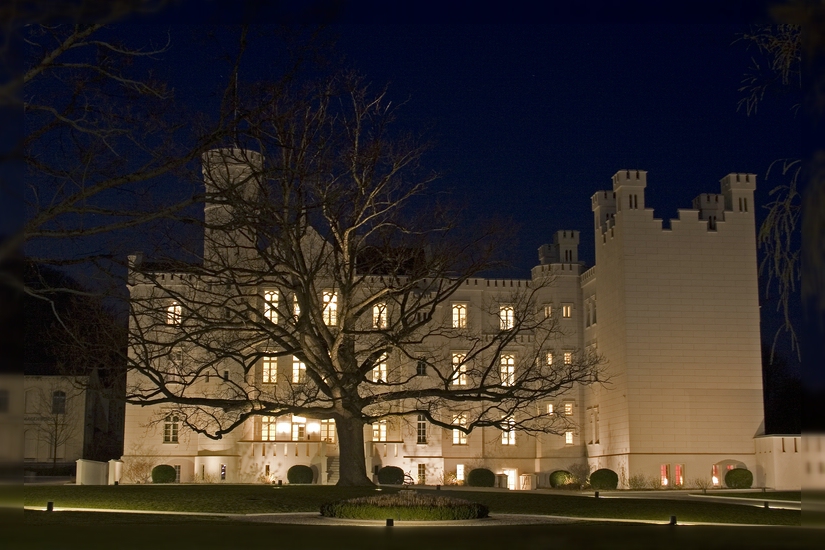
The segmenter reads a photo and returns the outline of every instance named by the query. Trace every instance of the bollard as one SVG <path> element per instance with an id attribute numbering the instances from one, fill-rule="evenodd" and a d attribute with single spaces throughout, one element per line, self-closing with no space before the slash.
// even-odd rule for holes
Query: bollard
<path id="1" fill-rule="evenodd" d="M 595 491 L 595 498 L 599 498 L 599 491 Z"/>
<path id="2" fill-rule="evenodd" d="M 54 505 L 53 501 L 48 501 L 47 504 L 46 511 L 51 512 L 55 511 L 54 510 Z"/>
<path id="3" fill-rule="evenodd" d="M 282 487 L 282 480 L 279 479 L 278 482 L 278 487 Z"/>
<path id="4" fill-rule="evenodd" d="M 436 485 L 436 490 L 439 491 L 441 487 L 440 485 Z"/>
<path id="5" fill-rule="evenodd" d="M 117 481 L 114 481 L 114 485 L 117 486 L 119 485 L 119 481 L 115 480 Z"/>
<path id="6" fill-rule="evenodd" d="M 769 509 L 769 502 L 767 501 L 764 502 L 764 507 L 765 509 Z"/>
<path id="7" fill-rule="evenodd" d="M 390 518 L 387 518 L 386 521 L 386 526 L 389 527 L 393 527 L 394 525 L 394 519 Z"/>
<path id="8" fill-rule="evenodd" d="M 673 515 L 670 517 L 670 521 L 669 525 L 674 525 L 674 527 L 677 523 L 677 519 L 675 515 Z"/>

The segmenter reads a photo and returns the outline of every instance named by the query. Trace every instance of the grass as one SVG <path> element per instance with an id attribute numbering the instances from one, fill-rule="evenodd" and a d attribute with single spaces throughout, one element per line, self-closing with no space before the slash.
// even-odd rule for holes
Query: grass
<path id="1" fill-rule="evenodd" d="M 396 494 L 383 494 L 344 500 L 322 505 L 320 514 L 327 517 L 381 520 L 388 518 L 411 521 L 444 520 L 461 520 L 476 519 L 488 517 L 488 507 L 467 500 L 428 494 L 423 494 L 412 491 L 402 491 Z"/>
<path id="2" fill-rule="evenodd" d="M 97 513 L 68 512 L 52 513 L 27 511 L 6 514 L 5 522 L 0 518 L 3 550 L 45 549 L 126 550 L 151 548 L 155 550 L 213 550 L 243 547 L 276 547 L 282 550 L 298 550 L 322 548 L 358 548 L 364 550 L 403 550 L 471 548 L 475 550 L 500 550 L 508 547 L 531 548 L 642 549 L 746 549 L 752 550 L 817 548 L 821 545 L 822 530 L 781 527 L 750 529 L 728 526 L 676 526 L 582 522 L 567 524 L 488 527 L 445 527 L 387 528 L 383 527 L 278 525 L 217 518 L 116 514 L 106 514 L 105 523 Z"/>
<path id="3" fill-rule="evenodd" d="M 776 491 L 761 493 L 763 492 L 731 492 L 727 491 L 722 493 L 710 492 L 707 494 L 719 498 L 747 498 L 761 501 L 770 500 L 776 500 L 800 502 L 802 497 L 801 491 Z"/>
<path id="4" fill-rule="evenodd" d="M 41 486 L 30 485 L 23 488 L 23 499 L 26 506 L 44 506 L 52 500 L 58 508 L 94 508 L 202 512 L 236 514 L 287 512 L 319 512 L 322 504 L 339 500 L 379 494 L 374 489 L 325 486 L 287 486 L 280 488 L 261 485 L 204 485 Z M 671 515 L 676 515 L 680 522 L 745 523 L 779 525 L 800 525 L 800 512 L 792 510 L 766 510 L 761 507 L 694 500 L 640 499 L 596 499 L 588 496 L 518 492 L 469 492 L 442 490 L 440 496 L 468 499 L 487 506 L 493 516 L 497 513 L 554 515 L 587 518 L 609 518 L 668 522 Z M 399 490 L 384 488 L 383 494 L 392 494 Z"/>

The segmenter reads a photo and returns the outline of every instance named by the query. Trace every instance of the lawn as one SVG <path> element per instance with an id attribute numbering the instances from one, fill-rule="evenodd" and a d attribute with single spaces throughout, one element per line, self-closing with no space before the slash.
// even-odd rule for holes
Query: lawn
<path id="1" fill-rule="evenodd" d="M 169 485 L 73 486 L 44 486 L 30 485 L 24 487 L 24 505 L 44 507 L 49 500 L 58 508 L 94 508 L 202 512 L 236 514 L 287 512 L 318 512 L 322 503 L 341 499 L 376 494 L 375 489 L 326 486 L 287 486 L 280 488 L 262 485 Z M 800 525 L 800 512 L 791 510 L 766 510 L 761 507 L 694 500 L 595 498 L 591 496 L 546 494 L 523 492 L 470 492 L 443 490 L 439 494 L 467 499 L 487 505 L 492 513 L 555 515 L 586 518 L 606 518 L 648 520 L 667 522 L 672 514 L 681 522 L 741 523 L 779 525 Z M 398 490 L 385 488 L 385 493 Z"/>
<path id="2" fill-rule="evenodd" d="M 725 492 L 710 492 L 706 494 L 719 498 L 747 498 L 762 501 L 767 501 L 776 500 L 800 502 L 802 497 L 801 491 L 784 491 L 756 492 L 752 491 L 734 492 L 727 491 Z M 700 493 L 692 493 L 695 494 L 702 494 Z"/>

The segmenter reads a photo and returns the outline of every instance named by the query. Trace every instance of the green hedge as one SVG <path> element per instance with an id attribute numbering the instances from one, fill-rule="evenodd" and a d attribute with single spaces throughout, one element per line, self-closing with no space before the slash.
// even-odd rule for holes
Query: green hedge
<path id="1" fill-rule="evenodd" d="M 384 520 L 390 518 L 398 520 L 459 520 L 485 518 L 490 513 L 486 506 L 461 499 L 418 494 L 414 491 L 402 491 L 397 494 L 363 497 L 323 504 L 320 510 L 322 516 L 339 518 Z"/>
<path id="2" fill-rule="evenodd" d="M 495 483 L 495 475 L 491 470 L 484 468 L 478 468 L 470 471 L 467 477 L 467 485 L 474 487 L 494 487 Z"/>
<path id="3" fill-rule="evenodd" d="M 290 484 L 312 484 L 314 476 L 312 470 L 309 466 L 303 465 L 295 465 L 290 467 L 287 473 L 287 479 Z"/>
<path id="4" fill-rule="evenodd" d="M 570 488 L 577 485 L 575 476 L 571 472 L 564 470 L 556 470 L 550 474 L 549 480 L 552 488 Z"/>
<path id="5" fill-rule="evenodd" d="M 151 472 L 152 482 L 155 483 L 174 483 L 176 479 L 176 472 L 173 466 L 163 464 L 165 465 L 159 465 L 154 467 Z"/>
<path id="6" fill-rule="evenodd" d="M 598 490 L 613 490 L 617 489 L 619 479 L 617 473 L 612 470 L 605 468 L 594 471 L 590 476 L 590 484 L 593 489 Z"/>
<path id="7" fill-rule="evenodd" d="M 726 472 L 725 477 L 725 484 L 728 488 L 737 489 L 750 489 L 753 483 L 753 475 L 749 470 L 742 468 L 736 468 Z"/>
<path id="8" fill-rule="evenodd" d="M 378 481 L 381 484 L 386 484 L 401 485 L 404 481 L 404 472 L 401 468 L 393 466 L 385 466 L 380 469 L 377 475 Z"/>

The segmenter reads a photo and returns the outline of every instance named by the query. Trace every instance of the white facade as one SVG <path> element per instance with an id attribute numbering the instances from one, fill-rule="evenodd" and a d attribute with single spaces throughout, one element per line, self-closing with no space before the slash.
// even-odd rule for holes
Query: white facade
<path id="1" fill-rule="evenodd" d="M 47 466 L 52 465 L 62 466 L 73 465 L 77 459 L 83 458 L 86 448 L 90 445 L 93 426 L 88 400 L 87 377 L 51 376 L 25 376 L 23 386 L 24 405 L 23 418 L 23 451 L 24 469 L 29 465 Z"/>
<path id="2" fill-rule="evenodd" d="M 634 474 L 659 477 L 665 485 L 687 485 L 697 478 L 724 477 L 724 470 L 736 464 L 760 473 L 754 439 L 763 427 L 762 386 L 753 191 L 754 174 L 730 174 L 722 180 L 721 194 L 703 194 L 666 229 L 644 202 L 646 172 L 622 170 L 613 177 L 613 190 L 597 192 L 591 201 L 595 219 L 596 266 L 586 271 L 578 259 L 579 231 L 557 231 L 551 244 L 539 248 L 540 264 L 533 269 L 530 279 L 469 279 L 437 313 L 482 334 L 494 333 L 506 315 L 489 307 L 552 273 L 555 284 L 540 291 L 539 301 L 561 330 L 546 351 L 554 361 L 566 362 L 572 354 L 595 352 L 606 357 L 606 378 L 586 387 L 575 387 L 551 400 L 534 404 L 556 425 L 558 434 L 533 436 L 491 428 L 478 429 L 465 436 L 412 417 L 365 427 L 367 471 L 388 465 L 399 466 L 419 482 L 438 485 L 462 478 L 473 468 L 482 466 L 508 476 L 509 487 L 519 489 L 523 474 L 535 474 L 539 486 L 547 486 L 550 472 L 586 462 L 591 470 L 607 466 L 618 473 L 623 487 Z M 179 469 L 181 482 L 206 481 L 247 482 L 285 480 L 288 467 L 306 463 L 316 471 L 316 483 L 335 483 L 338 454 L 334 424 L 311 418 L 285 417 L 268 421 L 257 417 L 217 441 L 185 431 L 172 408 L 126 406 L 124 472 L 139 472 L 123 482 L 144 481 L 147 468 L 130 469 L 130 463 L 171 464 Z M 299 381 L 300 365 L 283 356 L 260 369 L 256 383 L 270 383 L 273 391 L 279 391 L 278 379 Z M 415 384 L 416 367 L 390 355 L 385 376 L 410 376 Z M 203 392 L 213 393 L 234 376 L 229 370 L 204 382 Z M 754 483 L 799 484 L 774 468 L 773 478 L 756 478 Z M 505 353 L 520 354 L 535 344 L 524 334 Z M 445 356 L 462 353 L 461 339 L 441 341 Z M 152 290 L 133 277 L 130 287 L 133 297 Z M 186 273 L 165 273 L 166 284 L 188 281 Z M 207 261 L 220 252 L 205 251 Z"/>

